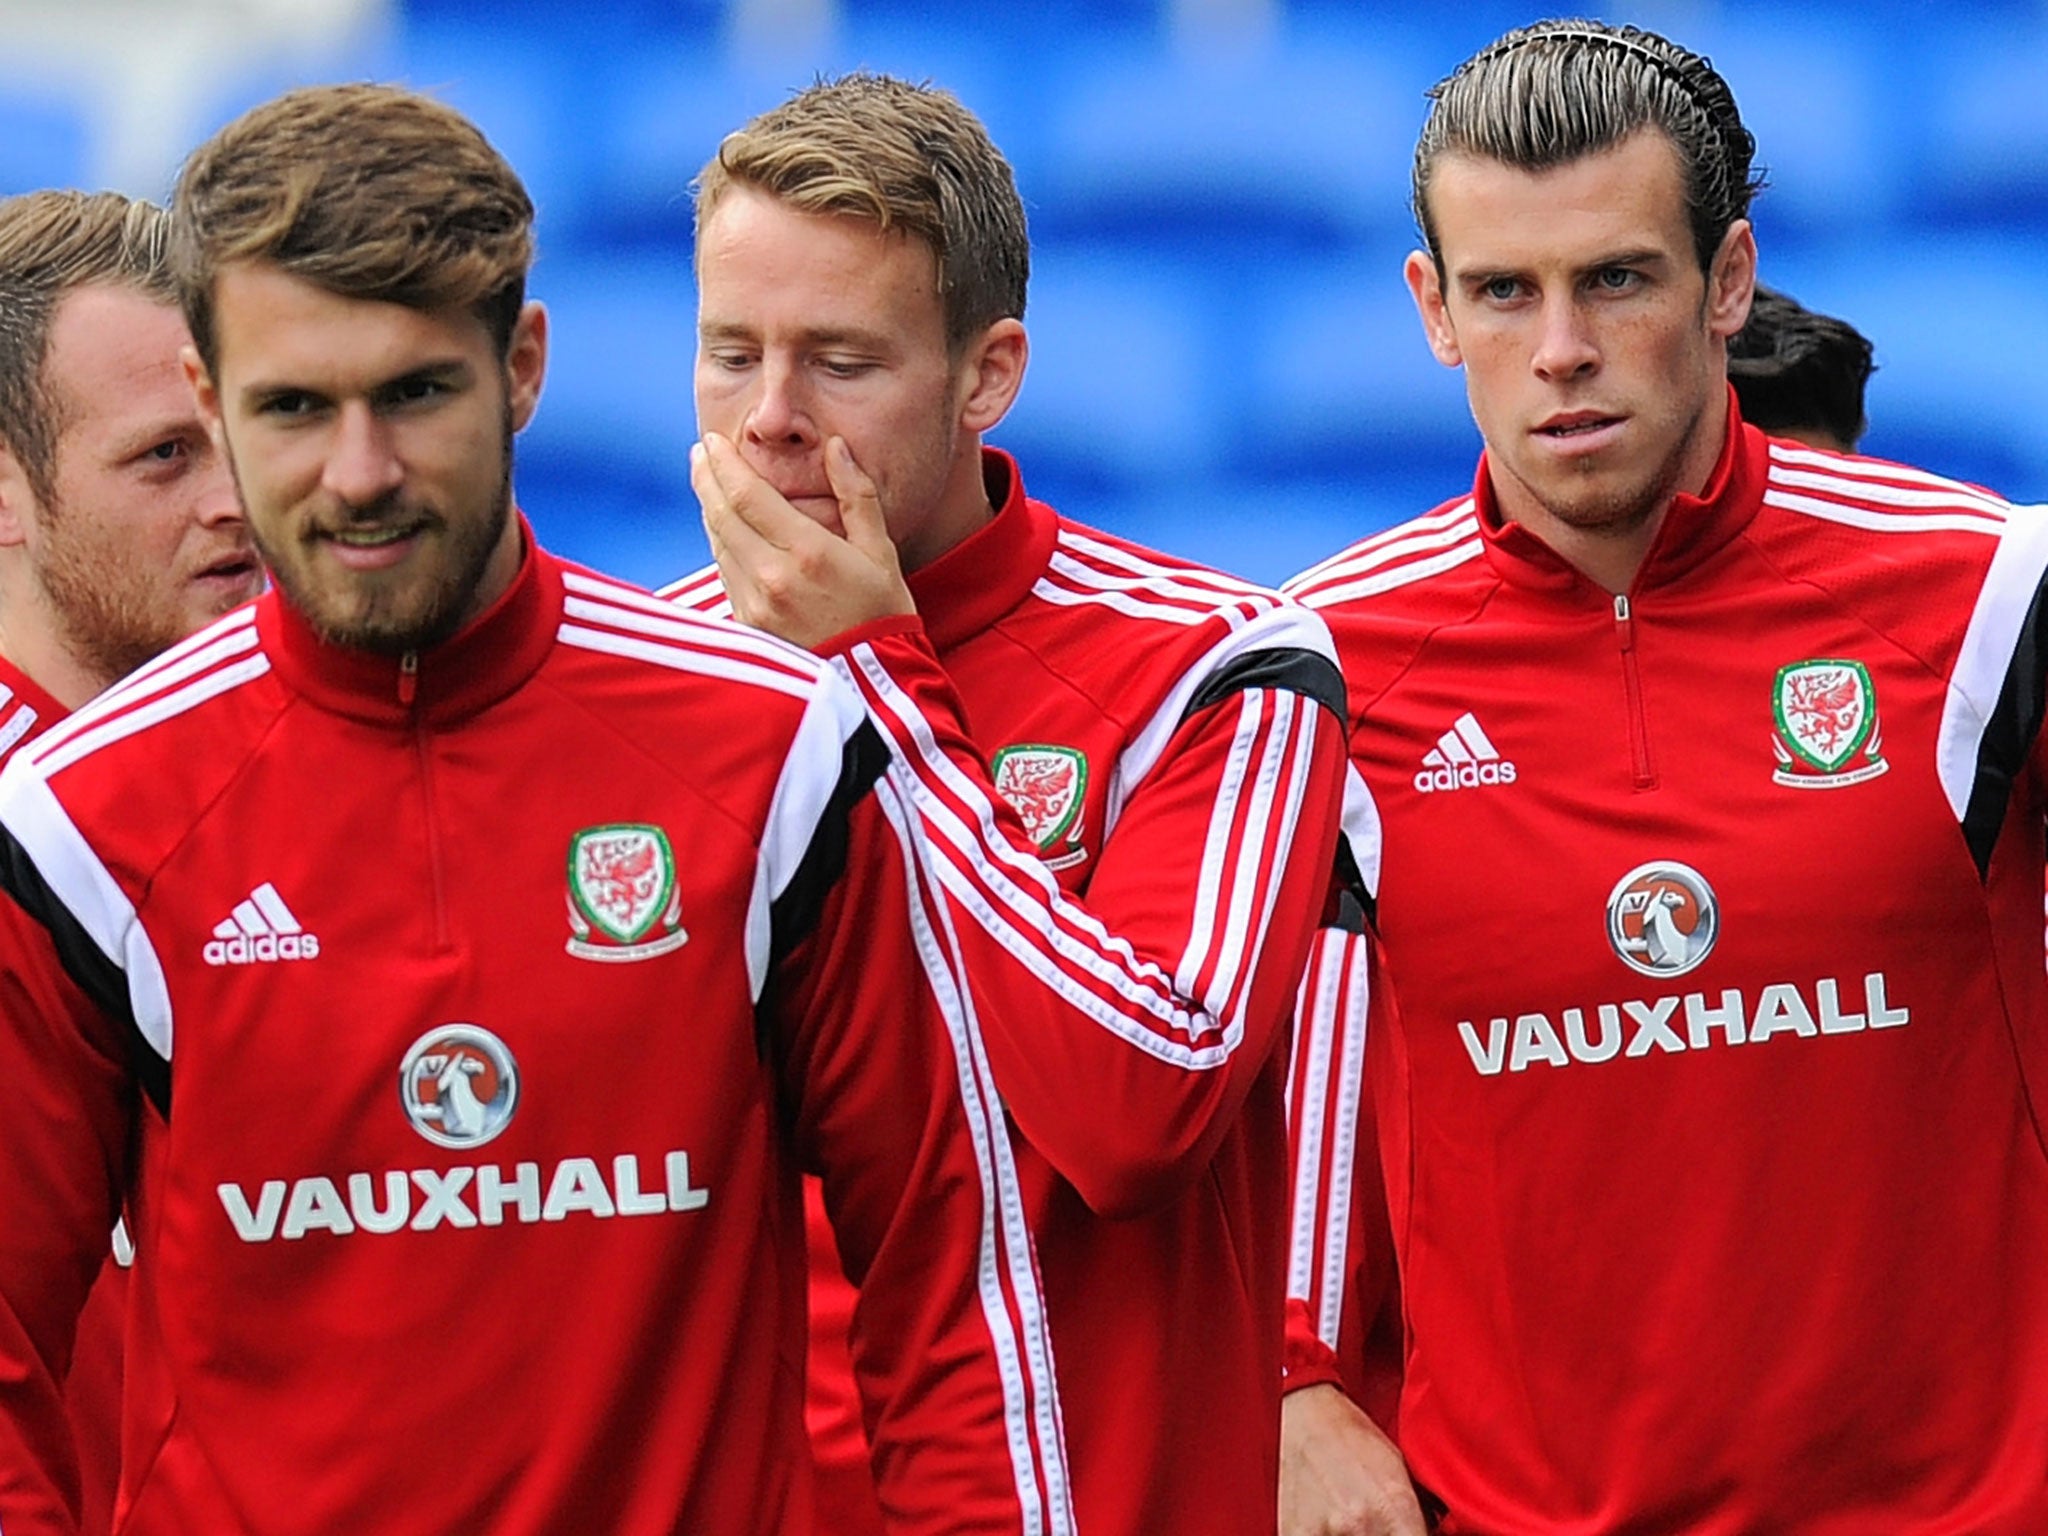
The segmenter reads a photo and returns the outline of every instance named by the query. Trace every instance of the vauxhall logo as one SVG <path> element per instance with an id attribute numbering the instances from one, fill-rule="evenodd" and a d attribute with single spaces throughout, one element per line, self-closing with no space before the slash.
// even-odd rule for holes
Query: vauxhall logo
<path id="1" fill-rule="evenodd" d="M 1754 989 L 1727 987 L 1589 1003 L 1555 1010 L 1495 1015 L 1484 1022 L 1461 1019 L 1456 1028 L 1475 1070 L 1482 1076 L 1522 1073 L 1538 1066 L 1556 1068 L 1761 1044 L 1778 1037 L 1811 1039 L 1893 1029 L 1911 1023 L 1911 1008 L 1892 1002 L 1886 973 L 1874 970 L 1858 978 L 1833 976 L 1775 981 Z M 1609 894 L 1605 914 L 1606 937 L 1613 954 L 1632 971 L 1652 978 L 1675 978 L 1697 969 L 1709 958 L 1721 934 L 1720 902 L 1701 872 L 1675 860 L 1653 860 L 1625 873 Z"/>
<path id="2" fill-rule="evenodd" d="M 244 1243 L 298 1242 L 317 1232 L 339 1237 L 489 1228 L 565 1221 L 687 1215 L 707 1208 L 712 1192 L 694 1180 L 689 1151 L 671 1148 L 645 1157 L 634 1151 L 425 1167 L 386 1167 L 267 1179 L 251 1187 L 229 1180 L 215 1189 L 231 1227 Z M 399 1071 L 399 1102 L 412 1129 L 434 1146 L 466 1150 L 489 1143 L 509 1127 L 521 1095 L 520 1069 L 508 1045 L 495 1033 L 473 1023 L 449 1023 L 426 1031 L 404 1054 Z"/>

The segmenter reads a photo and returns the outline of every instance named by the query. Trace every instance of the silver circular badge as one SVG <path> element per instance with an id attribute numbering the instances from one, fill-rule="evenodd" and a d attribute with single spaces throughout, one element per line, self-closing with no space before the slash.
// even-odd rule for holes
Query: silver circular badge
<path id="1" fill-rule="evenodd" d="M 412 1125 L 424 1138 L 442 1147 L 465 1149 L 480 1146 L 497 1136 L 511 1120 L 518 1097 L 518 1068 L 509 1050 L 493 1033 L 473 1024 L 456 1023 L 439 1026 L 422 1035 L 404 1056 L 400 1073 L 400 1100 Z"/>
<path id="2" fill-rule="evenodd" d="M 1656 977 L 1673 977 L 1690 971 L 1706 960 L 1719 934 L 1718 904 L 1710 885 L 1697 871 L 1677 861 L 1661 860 L 1642 864 L 1621 878 L 1608 898 L 1606 912 L 1608 938 L 1618 958 L 1638 972 Z"/>

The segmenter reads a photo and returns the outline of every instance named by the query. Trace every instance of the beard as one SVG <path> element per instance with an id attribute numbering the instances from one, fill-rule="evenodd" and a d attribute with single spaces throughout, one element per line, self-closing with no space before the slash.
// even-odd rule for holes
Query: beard
<path id="1" fill-rule="evenodd" d="M 44 507 L 45 536 L 32 561 L 32 574 L 46 595 L 65 650 L 105 686 L 144 665 L 217 613 L 188 615 L 172 589 L 173 573 L 138 569 L 138 556 L 131 550 L 93 536 L 92 529 L 66 514 L 53 497 Z"/>
<path id="2" fill-rule="evenodd" d="M 419 552 L 431 560 L 387 583 L 369 574 L 355 580 L 322 576 L 300 553 L 317 537 L 309 531 L 296 547 L 279 547 L 251 522 L 252 537 L 283 597 L 325 643 L 392 657 L 427 649 L 451 637 L 474 613 L 474 599 L 511 516 L 512 419 L 509 402 L 503 412 L 494 486 L 481 507 L 449 516 L 445 510 L 410 500 L 399 490 L 371 504 L 341 507 L 341 527 L 418 523 L 430 543 Z"/>
<path id="3" fill-rule="evenodd" d="M 1558 523 L 1586 534 L 1621 536 L 1632 532 L 1667 505 L 1680 483 L 1704 413 L 1696 412 L 1678 435 L 1674 445 L 1647 477 L 1619 485 L 1588 474 L 1582 479 L 1544 487 L 1538 498 L 1545 512 Z M 1535 485 L 1529 485 L 1530 493 L 1537 494 Z"/>

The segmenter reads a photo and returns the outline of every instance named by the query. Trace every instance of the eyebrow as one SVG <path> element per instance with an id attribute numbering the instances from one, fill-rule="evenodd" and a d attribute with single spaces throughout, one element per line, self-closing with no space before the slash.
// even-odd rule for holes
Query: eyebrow
<path id="1" fill-rule="evenodd" d="M 1574 270 L 1581 274 L 1619 267 L 1643 267 L 1665 263 L 1673 259 L 1671 252 L 1657 247 L 1640 247 L 1600 253 Z M 1500 278 L 1514 279 L 1526 276 L 1530 269 L 1527 265 L 1484 266 L 1476 264 L 1451 269 L 1452 281 L 1467 287 L 1480 286 Z"/>
<path id="2" fill-rule="evenodd" d="M 1653 265 L 1671 259 L 1671 252 L 1659 248 L 1650 247 L 1630 249 L 1600 256 L 1581 270 L 1593 271 L 1611 267 Z"/>
<path id="3" fill-rule="evenodd" d="M 852 327 L 816 327 L 798 331 L 798 338 L 808 346 L 847 346 L 876 351 L 886 350 L 892 343 L 884 333 Z M 757 339 L 754 329 L 735 322 L 715 321 L 702 324 L 699 329 L 700 340 L 709 342 L 732 341 L 752 341 Z"/>
<path id="4" fill-rule="evenodd" d="M 168 415 L 151 420 L 135 430 L 123 434 L 114 440 L 110 450 L 111 461 L 116 464 L 125 463 L 142 453 L 174 438 L 204 436 L 204 428 L 197 415 L 188 413 L 183 415 Z"/>
<path id="5" fill-rule="evenodd" d="M 468 359 L 455 356 L 431 360 L 377 381 L 359 392 L 375 397 L 405 383 L 420 380 L 457 383 L 466 382 L 474 376 L 474 370 Z M 245 406 L 283 395 L 302 394 L 326 400 L 333 397 L 331 390 L 285 379 L 254 381 L 243 386 L 238 397 Z"/>

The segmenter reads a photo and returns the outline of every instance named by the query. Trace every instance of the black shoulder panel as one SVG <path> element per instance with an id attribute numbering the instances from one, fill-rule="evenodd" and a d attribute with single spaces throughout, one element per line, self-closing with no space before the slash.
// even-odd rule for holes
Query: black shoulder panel
<path id="1" fill-rule="evenodd" d="M 2011 801 L 2012 788 L 2032 755 L 2042 722 L 2044 690 L 2044 589 L 2038 585 L 2025 617 L 1995 706 L 1986 724 L 1979 746 L 1975 777 L 1961 826 L 1982 880 L 1987 877 L 1995 845 Z"/>
<path id="2" fill-rule="evenodd" d="M 1218 669 L 1195 693 L 1182 719 L 1186 719 L 1236 693 L 1259 687 L 1297 693 L 1320 703 L 1342 721 L 1347 717 L 1343 677 L 1334 662 L 1314 651 L 1297 648 L 1282 648 L 1245 653 Z"/>
<path id="3" fill-rule="evenodd" d="M 0 827 L 0 886 L 28 916 L 49 932 L 60 962 L 77 987 L 109 1016 L 122 1024 L 130 1045 L 140 1086 L 161 1115 L 168 1119 L 170 1110 L 170 1066 L 142 1037 L 136 1025 L 125 972 L 105 956 L 67 906 L 57 897 L 18 840 Z"/>
<path id="4" fill-rule="evenodd" d="M 827 894 L 844 872 L 849 842 L 849 819 L 853 807 L 869 792 L 887 769 L 890 751 L 880 733 L 870 721 L 863 721 L 843 747 L 841 775 L 795 874 L 771 905 L 770 970 L 780 963 L 815 927 Z"/>

